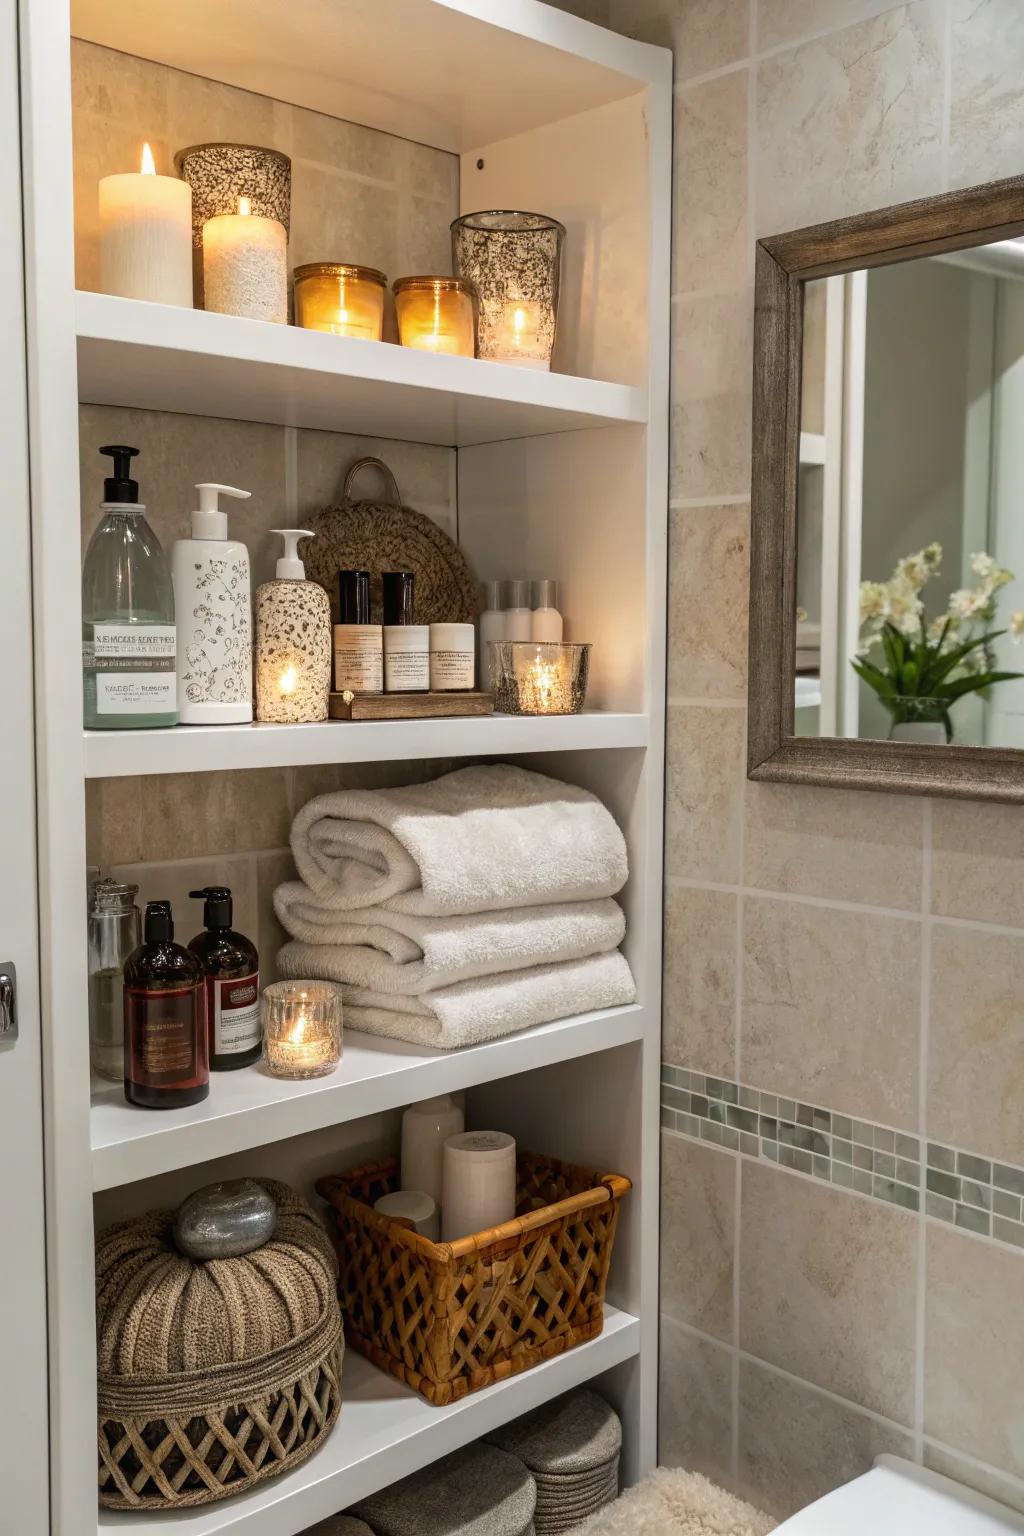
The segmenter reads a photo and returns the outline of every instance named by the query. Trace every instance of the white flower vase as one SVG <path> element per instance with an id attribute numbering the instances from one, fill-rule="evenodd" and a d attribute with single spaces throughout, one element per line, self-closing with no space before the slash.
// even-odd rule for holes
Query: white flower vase
<path id="1" fill-rule="evenodd" d="M 891 741 L 943 746 L 948 744 L 945 726 L 939 721 L 909 721 L 893 725 L 888 736 Z"/>
<path id="2" fill-rule="evenodd" d="M 896 742 L 944 746 L 952 740 L 952 730 L 946 701 L 922 697 L 907 697 L 893 700 L 890 706 L 895 716 L 889 734 L 889 740 Z"/>

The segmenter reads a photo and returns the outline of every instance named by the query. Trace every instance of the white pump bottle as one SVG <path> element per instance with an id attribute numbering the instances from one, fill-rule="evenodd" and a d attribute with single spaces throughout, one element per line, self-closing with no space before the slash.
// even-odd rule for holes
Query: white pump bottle
<path id="1" fill-rule="evenodd" d="M 220 494 L 248 500 L 249 492 L 217 483 L 199 483 L 199 508 L 192 513 L 192 537 L 174 543 L 172 561 L 177 637 L 177 679 L 179 723 L 187 724 L 243 723 L 252 721 L 252 632 L 250 562 L 245 544 L 228 538 L 227 514 L 219 506 Z"/>

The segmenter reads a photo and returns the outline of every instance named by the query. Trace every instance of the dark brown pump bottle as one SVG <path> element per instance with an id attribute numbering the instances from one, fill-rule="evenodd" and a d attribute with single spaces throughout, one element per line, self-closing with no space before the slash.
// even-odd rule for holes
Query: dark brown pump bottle
<path id="1" fill-rule="evenodd" d="M 125 1066 L 124 1087 L 127 1100 L 144 1108 L 179 1108 L 199 1102 L 209 1095 L 209 1069 L 202 967 L 196 955 L 175 943 L 170 902 L 154 900 L 146 905 L 143 944 L 128 957 L 124 967 Z"/>
<path id="2" fill-rule="evenodd" d="M 231 1070 L 252 1064 L 260 1057 L 261 1035 L 258 952 L 251 941 L 231 927 L 233 912 L 232 893 L 228 887 L 210 886 L 190 892 L 191 898 L 204 900 L 203 921 L 206 928 L 191 940 L 188 947 L 198 958 L 204 971 L 210 1070 Z"/>

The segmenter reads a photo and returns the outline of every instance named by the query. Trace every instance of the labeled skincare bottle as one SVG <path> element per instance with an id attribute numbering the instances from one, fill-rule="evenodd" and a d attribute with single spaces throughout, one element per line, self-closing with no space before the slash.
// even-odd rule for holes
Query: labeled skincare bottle
<path id="1" fill-rule="evenodd" d="M 335 691 L 361 694 L 383 692 L 383 647 L 382 626 L 371 624 L 370 575 L 366 570 L 344 570 L 339 573 L 339 622 L 334 629 Z"/>
<path id="2" fill-rule="evenodd" d="M 475 679 L 475 626 L 470 623 L 439 623 L 430 625 L 430 656 L 429 661 L 430 687 L 432 691 L 472 691 Z"/>
<path id="3" fill-rule="evenodd" d="M 529 580 L 515 579 L 507 583 L 507 602 L 505 610 L 504 641 L 529 641 L 531 637 L 532 622 L 531 599 L 531 584 Z"/>
<path id="4" fill-rule="evenodd" d="M 298 538 L 314 536 L 307 529 L 270 530 L 285 539 L 284 555 L 277 560 L 275 580 L 261 584 L 256 593 L 256 715 L 259 722 L 284 724 L 320 722 L 328 718 L 331 671 L 331 635 L 330 606 L 327 594 L 319 584 L 306 578 L 304 565 L 298 554 Z"/>
<path id="5" fill-rule="evenodd" d="M 138 483 L 130 477 L 131 460 L 140 450 L 119 444 L 98 450 L 113 459 L 113 473 L 104 480 L 103 516 L 87 548 L 83 567 L 82 592 L 84 723 L 88 729 L 126 729 L 174 726 L 177 722 L 177 681 L 175 669 L 175 608 L 171 573 L 164 551 L 146 519 L 144 506 L 138 500 Z"/>
<path id="6" fill-rule="evenodd" d="M 202 1101 L 209 1095 L 209 1068 L 202 965 L 197 955 L 175 943 L 171 906 L 168 901 L 154 901 L 146 904 L 143 944 L 127 959 L 124 969 L 124 1090 L 127 1101 L 145 1108 L 180 1108 Z"/>
<path id="7" fill-rule="evenodd" d="M 228 538 L 228 515 L 218 506 L 221 494 L 247 500 L 250 492 L 215 483 L 197 483 L 199 506 L 191 515 L 191 537 L 174 543 L 172 561 L 177 637 L 177 701 L 180 724 L 246 723 L 252 720 L 252 643 L 250 561 L 245 544 Z"/>
<path id="8" fill-rule="evenodd" d="M 561 643 L 563 638 L 563 618 L 557 607 L 557 583 L 552 580 L 542 580 L 533 583 L 533 610 L 531 616 L 531 641 L 543 643 Z"/>
<path id="9" fill-rule="evenodd" d="M 259 961 L 255 945 L 246 937 L 232 928 L 233 906 L 231 889 L 221 886 L 211 886 L 189 892 L 191 898 L 204 900 L 203 917 L 204 929 L 191 940 L 187 948 L 199 958 L 204 974 L 205 1001 L 210 1067 L 212 1071 L 231 1070 L 253 1064 L 261 1054 L 262 1037 L 259 990 Z"/>
<path id="10" fill-rule="evenodd" d="M 495 658 L 489 648 L 490 644 L 504 641 L 505 617 L 503 599 L 503 582 L 491 581 L 484 584 L 484 606 L 480 616 L 479 625 L 480 685 L 486 691 L 493 692 L 496 680 L 494 674 Z"/>
<path id="11" fill-rule="evenodd" d="M 429 626 L 414 624 L 414 573 L 406 570 L 382 573 L 384 672 L 384 689 L 388 692 L 425 691 L 429 688 Z"/>

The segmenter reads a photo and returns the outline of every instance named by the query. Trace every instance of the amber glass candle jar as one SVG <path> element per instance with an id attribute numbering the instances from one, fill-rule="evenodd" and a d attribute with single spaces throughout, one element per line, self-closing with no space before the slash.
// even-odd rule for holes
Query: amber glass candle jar
<path id="1" fill-rule="evenodd" d="M 414 276 L 400 279 L 393 284 L 401 345 L 406 347 L 458 356 L 474 357 L 476 352 L 476 295 L 473 285 L 461 279 L 445 277 Z"/>
<path id="2" fill-rule="evenodd" d="M 295 319 L 298 326 L 338 335 L 380 342 L 382 338 L 385 296 L 387 281 L 385 274 L 368 267 L 340 263 L 321 262 L 298 266 L 294 272 Z"/>

